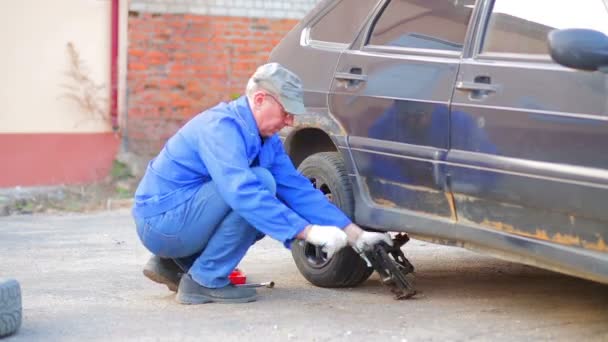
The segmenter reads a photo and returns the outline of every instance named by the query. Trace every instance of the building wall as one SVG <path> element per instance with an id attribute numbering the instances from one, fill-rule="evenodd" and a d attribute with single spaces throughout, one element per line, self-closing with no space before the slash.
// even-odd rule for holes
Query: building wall
<path id="1" fill-rule="evenodd" d="M 79 183 L 99 180 L 106 175 L 116 152 L 119 140 L 112 132 L 108 119 L 103 117 L 108 111 L 110 60 L 110 12 L 111 4 L 109 0 L 86 1 L 78 0 L 21 0 L 0 2 L 0 41 L 3 48 L 0 54 L 0 73 L 5 81 L 0 90 L 0 163 L 3 169 L 0 175 L 0 187 L 19 185 L 48 185 L 64 183 Z M 67 48 L 70 42 L 79 56 L 82 69 L 81 76 L 86 76 L 90 81 L 77 80 L 68 75 L 73 64 Z M 85 98 L 85 89 L 96 98 L 95 105 L 82 106 L 77 103 Z M 126 20 L 127 2 L 123 0 L 123 14 Z"/>
<path id="2" fill-rule="evenodd" d="M 186 13 L 198 15 L 224 16 L 258 18 L 301 19 L 319 0 L 131 0 L 130 10 L 139 12 L 158 13 L 178 13 L 182 14 Z"/>
<path id="3" fill-rule="evenodd" d="M 316 4 L 317 0 L 155 0 L 132 0 L 129 7 L 128 96 L 127 132 L 125 139 L 129 151 L 142 155 L 150 156 L 158 152 L 169 137 L 191 117 L 221 101 L 226 101 L 243 94 L 246 81 L 258 65 L 265 63 L 271 50 L 294 25 Z"/>
<path id="4" fill-rule="evenodd" d="M 110 130 L 105 121 L 81 109 L 69 96 L 78 93 L 63 86 L 71 85 L 79 86 L 78 82 L 74 82 L 67 74 L 70 68 L 67 44 L 72 43 L 87 69 L 87 74 L 96 84 L 108 86 L 109 80 L 109 65 L 108 60 L 110 44 L 109 29 L 110 6 L 108 1 L 57 0 L 51 2 L 38 0 L 0 1 L 0 40 L 4 49 L 0 56 L 0 72 L 5 80 L 10 80 L 10 86 L 0 87 L 0 101 L 3 105 L 0 111 L 0 133 L 99 132 Z M 101 103 L 105 110 L 108 103 Z"/>

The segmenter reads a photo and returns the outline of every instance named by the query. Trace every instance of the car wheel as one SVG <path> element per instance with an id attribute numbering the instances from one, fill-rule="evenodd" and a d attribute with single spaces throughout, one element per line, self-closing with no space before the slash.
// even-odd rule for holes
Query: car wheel
<path id="1" fill-rule="evenodd" d="M 21 300 L 21 292 L 19 284 L 16 280 L 10 279 L 4 279 L 0 278 L 0 337 L 11 335 L 18 330 L 21 324 L 22 313 Z"/>
<path id="2" fill-rule="evenodd" d="M 297 241 L 292 246 L 292 255 L 299 270 L 308 281 L 317 286 L 324 287 L 349 287 L 357 285 L 366 280 L 373 271 L 353 249 L 348 247 L 335 254 L 331 259 L 327 259 L 326 254 L 318 247 L 303 241 Z M 320 152 L 307 157 L 297 169 L 310 180 L 314 187 L 323 192 L 327 198 L 342 210 L 348 216 L 352 218 L 354 213 L 354 202 L 351 184 L 342 159 L 338 152 Z"/>

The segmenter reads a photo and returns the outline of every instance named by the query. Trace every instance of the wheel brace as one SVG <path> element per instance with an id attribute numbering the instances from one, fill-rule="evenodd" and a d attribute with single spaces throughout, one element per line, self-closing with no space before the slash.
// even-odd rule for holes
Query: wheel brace
<path id="1" fill-rule="evenodd" d="M 407 234 L 401 233 L 393 238 L 393 247 L 383 242 L 376 244 L 372 250 L 364 252 L 359 252 L 359 254 L 366 262 L 369 267 L 373 267 L 376 272 L 380 275 L 383 284 L 389 286 L 394 295 L 396 300 L 406 299 L 410 298 L 416 294 L 416 291 L 406 277 L 410 273 L 414 272 L 414 267 L 405 257 L 400 248 L 410 240 Z"/>

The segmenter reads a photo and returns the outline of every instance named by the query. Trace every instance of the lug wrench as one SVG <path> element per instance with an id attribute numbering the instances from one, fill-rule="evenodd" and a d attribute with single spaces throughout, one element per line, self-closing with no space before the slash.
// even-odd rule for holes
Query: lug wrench
<path id="1" fill-rule="evenodd" d="M 273 288 L 275 284 L 274 281 L 269 281 L 271 282 L 253 283 L 249 283 L 233 285 L 236 287 L 255 288 L 260 287 Z"/>

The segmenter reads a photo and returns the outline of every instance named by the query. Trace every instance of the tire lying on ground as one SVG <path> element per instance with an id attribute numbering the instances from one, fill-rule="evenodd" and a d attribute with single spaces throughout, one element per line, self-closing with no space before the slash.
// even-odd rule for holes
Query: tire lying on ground
<path id="1" fill-rule="evenodd" d="M 314 285 L 322 287 L 348 287 L 355 286 L 366 280 L 372 274 L 373 269 L 368 267 L 362 258 L 349 247 L 343 249 L 328 260 L 323 252 L 313 245 L 302 241 L 295 241 L 292 246 L 292 255 L 299 271 L 306 279 Z M 354 202 L 351 184 L 342 159 L 338 152 L 320 152 L 307 157 L 297 169 L 312 182 L 315 187 L 321 191 L 348 216 L 352 218 L 354 213 Z"/>
<path id="2" fill-rule="evenodd" d="M 21 296 L 21 292 L 19 284 L 16 280 L 10 279 L 0 278 L 0 338 L 13 334 L 18 330 L 21 324 L 22 315 Z"/>

